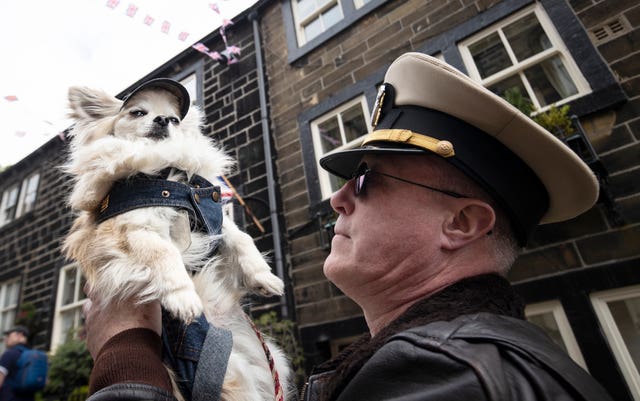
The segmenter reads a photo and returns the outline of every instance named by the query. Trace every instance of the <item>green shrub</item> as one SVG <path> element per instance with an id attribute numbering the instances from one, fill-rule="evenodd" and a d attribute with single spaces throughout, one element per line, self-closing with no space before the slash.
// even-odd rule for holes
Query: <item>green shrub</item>
<path id="1" fill-rule="evenodd" d="M 44 390 L 46 395 L 55 397 L 60 400 L 67 400 L 74 391 L 82 391 L 75 389 L 87 386 L 93 363 L 92 359 L 87 349 L 84 341 L 71 338 L 57 348 L 54 355 L 50 356 L 50 363 L 47 384 Z"/>

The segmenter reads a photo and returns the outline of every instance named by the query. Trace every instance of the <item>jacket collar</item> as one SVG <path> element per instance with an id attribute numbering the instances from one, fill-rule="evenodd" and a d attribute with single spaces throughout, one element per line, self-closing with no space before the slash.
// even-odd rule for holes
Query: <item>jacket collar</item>
<path id="1" fill-rule="evenodd" d="M 524 319 L 524 304 L 506 279 L 496 274 L 487 274 L 463 279 L 445 288 L 439 292 L 414 304 L 399 317 L 382 330 L 373 338 L 367 333 L 362 336 L 333 359 L 321 364 L 314 370 L 314 374 L 334 370 L 326 387 L 330 394 L 338 394 L 351 379 L 372 356 L 379 349 L 395 334 L 411 328 L 438 321 L 447 321 L 452 320 L 462 315 L 474 314 L 484 312 Z"/>

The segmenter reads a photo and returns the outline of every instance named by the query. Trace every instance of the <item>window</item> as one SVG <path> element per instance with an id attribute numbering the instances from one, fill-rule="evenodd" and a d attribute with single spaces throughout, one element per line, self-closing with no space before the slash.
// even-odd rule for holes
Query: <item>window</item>
<path id="1" fill-rule="evenodd" d="M 21 184 L 14 184 L 4 191 L 0 207 L 0 226 L 7 224 L 34 209 L 36 199 L 39 181 L 39 173 L 34 173 L 23 180 Z"/>
<path id="2" fill-rule="evenodd" d="M 362 7 L 366 4 L 370 2 L 372 0 L 354 0 L 354 4 L 357 9 L 361 8 Z"/>
<path id="3" fill-rule="evenodd" d="M 51 345 L 53 350 L 59 345 L 65 342 L 68 337 L 74 335 L 76 330 L 82 326 L 82 307 L 86 299 L 83 289 L 85 281 L 75 263 L 62 268 L 60 272 L 53 329 Z"/>
<path id="4" fill-rule="evenodd" d="M 550 301 L 540 303 L 527 305 L 525 312 L 527 320 L 543 329 L 553 340 L 559 346 L 580 366 L 587 370 L 587 367 L 563 308 L 559 301 Z"/>
<path id="5" fill-rule="evenodd" d="M 553 104 L 566 102 L 590 92 L 589 86 L 579 70 L 541 6 L 538 4 L 514 15 L 460 43 L 460 51 L 470 76 L 500 96 L 507 98 L 511 96 L 522 96 L 533 104 L 535 110 L 541 110 Z"/>
<path id="6" fill-rule="evenodd" d="M 333 25 L 343 19 L 343 12 L 341 7 L 340 0 L 292 0 L 293 10 L 296 26 L 298 40 L 298 44 L 301 45 L 313 39 Z M 351 0 L 341 0 L 345 2 Z"/>
<path id="7" fill-rule="evenodd" d="M 640 364 L 640 285 L 613 290 L 599 292 L 591 294 L 591 300 L 603 331 L 632 394 L 635 400 L 640 400 L 640 375 L 638 371 Z"/>
<path id="8" fill-rule="evenodd" d="M 326 154 L 332 151 L 338 151 L 359 146 L 362 140 L 363 135 L 367 134 L 370 126 L 369 116 L 366 112 L 367 109 L 366 100 L 363 96 L 344 104 L 321 117 L 311 122 L 311 128 L 316 158 L 318 160 Z M 344 180 L 329 174 L 322 169 L 319 169 L 319 178 L 323 198 L 328 198 L 344 184 Z"/>
<path id="9" fill-rule="evenodd" d="M 18 280 L 14 280 L 6 282 L 0 284 L 0 332 L 3 333 L 14 325 L 19 297 L 20 284 Z M 4 351 L 4 341 L 0 345 L 0 353 Z"/>
<path id="10" fill-rule="evenodd" d="M 17 184 L 4 191 L 2 201 L 0 220 L 0 225 L 6 224 L 12 221 L 16 218 L 16 211 L 17 207 L 19 190 L 19 186 Z"/>

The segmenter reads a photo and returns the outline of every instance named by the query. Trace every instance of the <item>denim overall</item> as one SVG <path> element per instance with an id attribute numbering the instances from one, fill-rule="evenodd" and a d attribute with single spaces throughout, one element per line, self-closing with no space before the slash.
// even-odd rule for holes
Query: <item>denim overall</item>
<path id="1" fill-rule="evenodd" d="M 187 325 L 172 316 L 163 309 L 162 314 L 163 331 L 162 336 L 164 362 L 171 366 L 177 377 L 179 387 L 186 401 L 219 400 L 220 393 L 232 345 L 232 335 L 230 331 L 209 324 L 203 314 Z M 111 191 L 101 203 L 97 219 L 98 223 L 122 213 L 138 208 L 163 206 L 183 209 L 188 212 L 192 231 L 202 231 L 212 235 L 220 235 L 223 217 L 220 199 L 220 188 L 213 185 L 203 178 L 196 175 L 186 184 L 165 180 L 150 176 L 140 174 L 131 178 L 116 182 Z M 201 353 L 207 356 L 200 360 Z"/>

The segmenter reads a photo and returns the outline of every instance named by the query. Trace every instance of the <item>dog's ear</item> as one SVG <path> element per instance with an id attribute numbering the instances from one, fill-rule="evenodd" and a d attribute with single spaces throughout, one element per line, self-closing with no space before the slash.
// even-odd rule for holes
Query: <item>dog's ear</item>
<path id="1" fill-rule="evenodd" d="M 85 87 L 70 87 L 68 94 L 69 106 L 71 110 L 69 117 L 75 120 L 96 120 L 108 117 L 115 116 L 121 108 L 122 102 L 114 97 L 101 90 L 93 89 Z"/>

